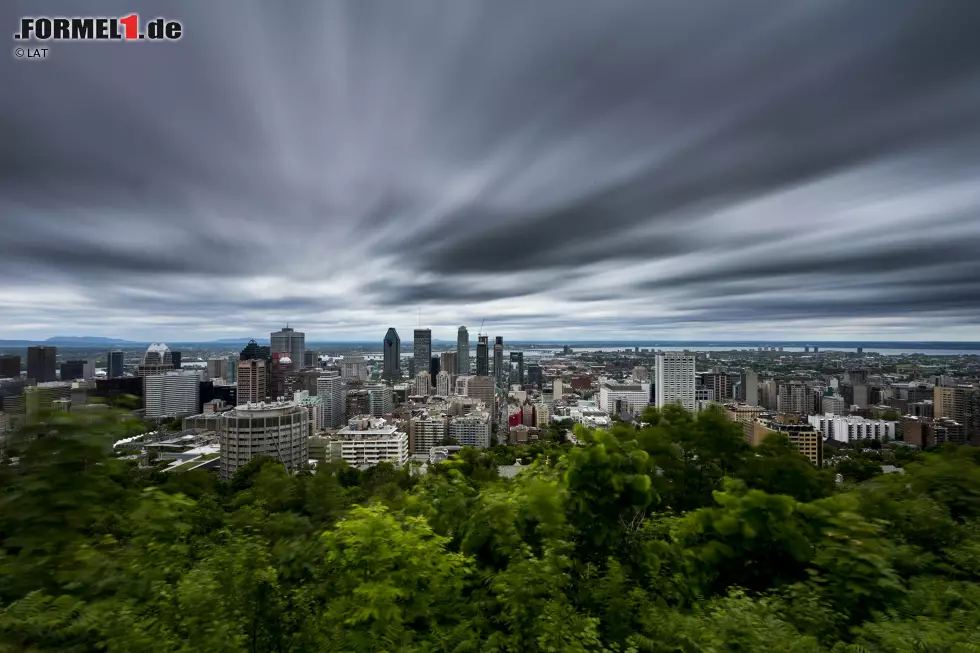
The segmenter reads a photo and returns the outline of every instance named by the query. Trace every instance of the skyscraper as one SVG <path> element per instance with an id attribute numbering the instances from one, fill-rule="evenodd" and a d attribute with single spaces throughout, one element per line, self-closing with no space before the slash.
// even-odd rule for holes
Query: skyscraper
<path id="1" fill-rule="evenodd" d="M 37 383 L 52 382 L 57 380 L 56 369 L 56 362 L 57 348 L 52 346 L 30 346 L 27 351 L 27 379 L 34 379 Z"/>
<path id="2" fill-rule="evenodd" d="M 386 333 L 383 342 L 383 378 L 389 380 L 399 379 L 401 377 L 400 362 L 400 338 L 395 328 L 391 326 Z"/>
<path id="3" fill-rule="evenodd" d="M 440 355 L 440 370 L 446 372 L 455 377 L 457 375 L 458 365 L 458 351 L 448 351 L 450 352 L 445 352 Z"/>
<path id="4" fill-rule="evenodd" d="M 271 355 L 270 348 L 259 346 L 255 340 L 251 339 L 243 349 L 240 354 L 240 361 L 261 359 L 263 360 L 267 360 L 271 359 Z"/>
<path id="5" fill-rule="evenodd" d="M 455 373 L 459 375 L 468 375 L 470 366 L 468 331 L 465 326 L 460 326 L 458 330 L 457 345 L 457 366 Z M 454 370 L 446 370 L 452 373 Z"/>
<path id="6" fill-rule="evenodd" d="M 317 396 L 322 399 L 323 415 L 323 428 L 338 428 L 344 423 L 345 387 L 339 372 L 335 371 L 329 371 L 316 378 Z"/>
<path id="7" fill-rule="evenodd" d="M 517 371 L 517 383 L 522 386 L 524 382 L 524 356 L 523 352 L 516 352 L 512 351 L 510 354 L 510 363 L 517 363 L 518 368 Z"/>
<path id="8" fill-rule="evenodd" d="M 494 355 L 494 377 L 498 386 L 503 386 L 507 385 L 508 375 L 504 369 L 503 348 L 503 338 L 497 335 L 493 349 Z"/>
<path id="9" fill-rule="evenodd" d="M 182 352 L 180 351 L 171 350 L 171 362 L 175 371 L 181 369 L 182 361 Z"/>
<path id="10" fill-rule="evenodd" d="M 199 403 L 200 383 L 200 375 L 191 372 L 185 373 L 173 371 L 162 374 L 151 375 L 144 377 L 144 395 L 145 417 L 153 419 L 176 415 L 189 415 L 197 412 Z"/>
<path id="11" fill-rule="evenodd" d="M 413 343 L 413 359 L 415 362 L 415 368 L 416 374 L 425 371 L 429 371 L 432 352 L 431 351 L 431 329 L 415 329 Z"/>
<path id="12" fill-rule="evenodd" d="M 2 355 L 0 358 L 0 378 L 18 378 L 20 375 L 20 370 L 21 360 L 20 356 L 14 355 Z"/>
<path id="13" fill-rule="evenodd" d="M 668 404 L 674 403 L 679 404 L 689 411 L 694 412 L 696 408 L 695 399 L 695 357 L 678 352 L 656 352 L 656 406 L 661 409 Z"/>
<path id="14" fill-rule="evenodd" d="M 287 326 L 278 332 L 270 333 L 270 348 L 273 353 L 280 352 L 287 352 L 291 360 L 297 369 L 303 364 L 306 349 L 305 344 L 305 333 L 296 331 Z"/>
<path id="15" fill-rule="evenodd" d="M 743 372 L 741 382 L 742 388 L 741 392 L 744 403 L 753 406 L 758 406 L 759 397 L 758 378 L 756 372 L 747 367 Z"/>
<path id="16" fill-rule="evenodd" d="M 160 343 L 150 345 L 144 354 L 138 367 L 138 376 L 143 377 L 155 374 L 160 374 L 174 370 L 170 351 L 166 344 Z"/>
<path id="17" fill-rule="evenodd" d="M 107 367 L 106 374 L 107 378 L 118 378 L 123 376 L 124 372 L 124 353 L 121 351 L 115 350 L 117 351 L 109 351 L 107 358 Z"/>
<path id="18" fill-rule="evenodd" d="M 489 376 L 489 353 L 488 336 L 483 335 L 479 335 L 476 354 L 476 376 Z"/>

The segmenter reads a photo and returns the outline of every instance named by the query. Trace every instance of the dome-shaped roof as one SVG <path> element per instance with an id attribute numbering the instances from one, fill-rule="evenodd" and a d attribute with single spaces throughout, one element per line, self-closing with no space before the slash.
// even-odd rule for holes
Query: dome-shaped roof
<path id="1" fill-rule="evenodd" d="M 169 349 L 167 345 L 163 343 L 154 343 L 147 348 L 147 352 L 154 352 L 162 354 L 169 351 Z"/>
<path id="2" fill-rule="evenodd" d="M 291 358 L 287 357 L 289 356 L 279 357 L 278 362 L 281 364 L 291 364 L 292 362 Z"/>

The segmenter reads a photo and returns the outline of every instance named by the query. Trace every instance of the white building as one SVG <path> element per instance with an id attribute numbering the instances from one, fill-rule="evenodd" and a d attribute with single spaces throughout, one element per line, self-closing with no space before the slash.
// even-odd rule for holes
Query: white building
<path id="1" fill-rule="evenodd" d="M 636 414 L 640 414 L 646 409 L 650 402 L 650 384 L 642 382 L 630 384 L 619 383 L 601 378 L 599 392 L 596 396 L 597 408 L 611 415 L 626 412 Z"/>
<path id="2" fill-rule="evenodd" d="M 361 416 L 349 420 L 347 426 L 341 429 L 334 435 L 330 437 L 328 449 L 331 461 L 343 460 L 352 466 L 359 467 L 371 466 L 383 462 L 389 462 L 398 467 L 406 464 L 410 457 L 409 444 L 409 437 L 406 433 L 398 431 L 397 426 L 389 425 L 384 419 Z"/>
<path id="3" fill-rule="evenodd" d="M 668 404 L 679 404 L 692 413 L 696 410 L 695 395 L 695 357 L 679 352 L 656 352 L 656 406 L 661 409 Z"/>
<path id="4" fill-rule="evenodd" d="M 870 419 L 856 416 L 843 416 L 827 413 L 823 415 L 810 415 L 807 421 L 826 439 L 831 439 L 841 442 L 849 442 L 855 440 L 870 439 L 881 440 L 884 436 L 894 440 L 896 432 L 896 423 L 892 421 Z"/>
<path id="5" fill-rule="evenodd" d="M 243 405 L 219 415 L 216 420 L 220 451 L 220 475 L 226 479 L 231 478 L 239 468 L 257 456 L 268 456 L 278 459 L 288 469 L 293 470 L 308 461 L 309 410 L 292 402 L 281 402 L 267 403 L 263 402 Z"/>
<path id="6" fill-rule="evenodd" d="M 451 395 L 452 382 L 452 378 L 449 372 L 442 370 L 436 376 L 436 394 L 445 397 Z"/>
<path id="7" fill-rule="evenodd" d="M 182 415 L 192 415 L 199 412 L 200 382 L 200 374 L 192 372 L 181 372 L 177 371 L 144 376 L 144 401 L 146 418 L 153 419 Z"/>
<path id="8" fill-rule="evenodd" d="M 491 416 L 489 412 L 483 411 L 475 411 L 465 415 L 451 418 L 449 429 L 449 436 L 455 439 L 460 445 L 481 448 L 489 448 L 491 439 Z"/>
<path id="9" fill-rule="evenodd" d="M 826 414 L 845 415 L 847 408 L 845 401 L 841 395 L 824 395 L 822 398 L 822 412 Z"/>
<path id="10" fill-rule="evenodd" d="M 413 383 L 413 396 L 427 396 L 432 394 L 431 378 L 429 372 L 425 371 L 421 371 L 415 377 Z"/>
<path id="11" fill-rule="evenodd" d="M 323 417 L 322 422 L 322 428 L 336 428 L 342 426 L 344 422 L 345 392 L 345 385 L 337 371 L 324 373 L 316 379 L 317 396 L 322 400 Z"/>
<path id="12" fill-rule="evenodd" d="M 564 395 L 564 391 L 563 382 L 561 377 L 556 377 L 553 381 L 552 401 L 561 401 Z"/>

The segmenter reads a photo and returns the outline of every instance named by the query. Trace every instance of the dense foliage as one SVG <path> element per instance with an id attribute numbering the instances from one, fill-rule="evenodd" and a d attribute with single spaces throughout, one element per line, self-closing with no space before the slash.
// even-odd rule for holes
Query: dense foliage
<path id="1" fill-rule="evenodd" d="M 271 459 L 256 459 L 227 483 L 204 471 L 164 474 L 109 455 L 106 445 L 122 427 L 110 419 L 84 423 L 64 415 L 34 428 L 0 475 L 0 653 L 35 651 L 543 651 L 736 651 L 963 652 L 980 650 L 980 459 L 974 447 L 905 456 L 905 473 L 835 480 L 836 470 L 817 470 L 779 438 L 750 449 L 737 426 L 711 411 L 694 416 L 670 409 L 645 414 L 643 428 L 618 423 L 608 432 L 577 432 L 582 447 L 545 441 L 526 448 L 464 449 L 456 459 L 432 467 L 427 473 L 383 465 L 364 471 L 333 465 L 289 476 Z M 498 464 L 530 463 L 513 478 L 499 478 Z"/>

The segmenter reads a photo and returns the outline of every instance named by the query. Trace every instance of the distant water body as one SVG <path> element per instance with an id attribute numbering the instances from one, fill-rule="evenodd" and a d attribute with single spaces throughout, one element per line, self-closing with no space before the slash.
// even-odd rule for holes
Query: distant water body
<path id="1" fill-rule="evenodd" d="M 921 354 L 927 355 L 946 356 L 980 355 L 980 344 L 974 348 L 964 349 L 916 348 L 918 347 L 898 348 L 863 347 L 863 354 L 874 353 L 882 355 Z M 726 352 L 739 351 L 747 351 L 760 353 L 757 347 L 739 346 L 710 346 L 698 345 L 676 346 L 651 346 L 641 346 L 641 349 L 672 351 Z M 572 346 L 573 352 L 604 352 L 624 351 L 626 346 L 584 347 L 580 348 Z M 820 354 L 833 352 L 852 353 L 857 353 L 857 347 L 820 347 Z M 769 351 L 766 353 L 805 353 L 804 347 L 792 347 L 784 346 L 782 351 Z"/>

